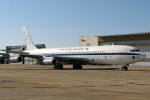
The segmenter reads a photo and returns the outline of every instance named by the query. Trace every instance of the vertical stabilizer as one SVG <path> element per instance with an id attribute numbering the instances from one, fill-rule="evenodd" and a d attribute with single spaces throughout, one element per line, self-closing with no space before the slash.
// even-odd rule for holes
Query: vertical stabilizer
<path id="1" fill-rule="evenodd" d="M 27 44 L 27 50 L 37 49 L 34 44 L 28 31 L 25 25 L 24 27 L 23 25 L 22 30 L 24 31 L 26 46 Z"/>

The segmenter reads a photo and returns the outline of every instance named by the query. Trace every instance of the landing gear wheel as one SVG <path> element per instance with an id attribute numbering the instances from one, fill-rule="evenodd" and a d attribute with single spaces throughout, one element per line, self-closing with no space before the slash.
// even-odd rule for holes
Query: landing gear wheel
<path id="1" fill-rule="evenodd" d="M 54 69 L 57 70 L 62 70 L 63 69 L 63 65 L 61 64 L 56 64 L 55 66 L 54 64 Z"/>
<path id="2" fill-rule="evenodd" d="M 80 64 L 73 64 L 73 69 L 82 69 L 82 65 Z"/>
<path id="3" fill-rule="evenodd" d="M 127 66 L 123 66 L 122 69 L 122 70 L 126 70 L 127 72 L 128 68 Z"/>

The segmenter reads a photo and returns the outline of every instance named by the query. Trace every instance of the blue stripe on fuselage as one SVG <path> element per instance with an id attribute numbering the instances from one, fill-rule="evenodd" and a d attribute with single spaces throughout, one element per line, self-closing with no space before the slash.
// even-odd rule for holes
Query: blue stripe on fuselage
<path id="1" fill-rule="evenodd" d="M 142 54 L 132 53 L 75 53 L 77 54 L 73 53 L 75 54 L 69 53 L 71 54 L 68 53 L 66 54 L 50 54 L 53 55 L 140 55 Z"/>

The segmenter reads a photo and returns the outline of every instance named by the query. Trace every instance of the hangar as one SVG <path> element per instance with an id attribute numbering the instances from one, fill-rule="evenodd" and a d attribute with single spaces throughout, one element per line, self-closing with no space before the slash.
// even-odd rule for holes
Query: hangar
<path id="1" fill-rule="evenodd" d="M 93 46 L 108 45 L 128 45 L 136 47 L 140 49 L 141 51 L 146 53 L 147 55 L 147 59 L 146 59 L 142 62 L 141 62 L 136 65 L 150 65 L 150 32 L 142 32 L 140 33 L 132 33 L 126 34 L 110 35 L 96 36 L 94 35 L 80 36 L 80 46 Z"/>

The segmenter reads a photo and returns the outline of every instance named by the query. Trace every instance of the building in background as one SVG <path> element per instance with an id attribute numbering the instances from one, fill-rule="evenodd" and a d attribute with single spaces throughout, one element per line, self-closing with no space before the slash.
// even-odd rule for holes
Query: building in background
<path id="1" fill-rule="evenodd" d="M 147 60 L 146 58 L 144 62 L 148 62 L 146 63 L 138 63 L 140 66 L 141 64 L 144 65 L 142 64 L 146 65 L 150 65 L 150 32 L 143 32 L 141 33 L 134 33 L 126 34 L 112 35 L 96 36 L 92 35 L 84 36 L 80 36 L 80 46 L 94 46 L 109 45 L 127 45 L 136 47 L 140 49 L 141 51 L 146 53 L 147 55 Z"/>
<path id="2" fill-rule="evenodd" d="M 6 50 L 11 51 L 23 51 L 27 49 L 26 45 L 21 45 L 19 46 L 6 46 Z M 45 44 L 36 44 L 36 47 L 40 49 L 42 48 L 46 48 Z"/>

